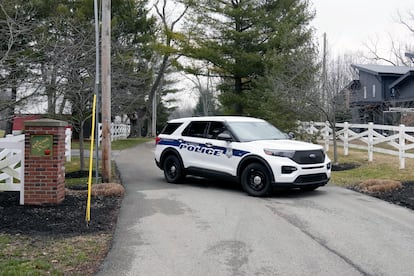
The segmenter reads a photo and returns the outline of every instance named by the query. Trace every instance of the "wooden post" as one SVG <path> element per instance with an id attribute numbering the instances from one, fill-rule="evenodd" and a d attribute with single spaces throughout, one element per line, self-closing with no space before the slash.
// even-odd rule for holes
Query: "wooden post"
<path id="1" fill-rule="evenodd" d="M 373 124 L 371 121 L 368 125 L 368 161 L 372 162 L 373 160 Z"/>
<path id="2" fill-rule="evenodd" d="M 348 156 L 349 152 L 349 132 L 348 134 L 349 128 L 349 124 L 350 123 L 346 122 L 344 124 L 344 155 L 347 156 Z"/>
<path id="3" fill-rule="evenodd" d="M 399 128 L 399 153 L 400 169 L 405 169 L 405 125 L 400 125 Z"/>
<path id="4" fill-rule="evenodd" d="M 102 3 L 102 178 L 103 182 L 110 182 L 112 177 L 111 172 L 111 40 L 111 30 L 110 26 L 111 22 L 111 0 L 103 0 Z"/>
<path id="5" fill-rule="evenodd" d="M 325 151 L 328 152 L 329 150 L 330 130 L 329 132 L 330 126 L 329 128 L 329 123 L 327 120 L 325 123 L 323 136 L 325 141 Z M 334 140 L 337 137 L 333 137 Z"/>

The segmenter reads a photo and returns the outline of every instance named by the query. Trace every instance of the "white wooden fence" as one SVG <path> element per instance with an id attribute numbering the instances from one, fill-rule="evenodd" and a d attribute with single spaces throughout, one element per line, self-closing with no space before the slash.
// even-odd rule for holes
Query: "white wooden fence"
<path id="1" fill-rule="evenodd" d="M 20 204 L 24 204 L 24 160 L 25 142 L 24 144 L 25 135 L 20 135 L 16 136 L 12 136 L 0 139 L 0 191 L 18 191 L 20 194 Z"/>
<path id="2" fill-rule="evenodd" d="M 20 195 L 20 204 L 24 205 L 24 166 L 25 134 L 14 136 L 11 135 L 0 139 L 0 192 L 5 191 L 18 191 Z M 67 128 L 65 134 L 66 134 L 65 141 L 65 154 L 67 162 L 71 160 L 71 141 L 72 133 L 71 129 Z"/>
<path id="3" fill-rule="evenodd" d="M 111 126 L 111 141 L 122 139 L 126 139 L 129 136 L 130 132 L 130 125 L 124 124 L 118 124 L 112 123 Z M 100 144 L 102 140 L 102 125 L 100 122 L 98 125 L 98 138 L 99 136 L 98 144 Z"/>
<path id="4" fill-rule="evenodd" d="M 25 135 L 12 136 L 8 136 L 5 138 L 0 138 L 0 192 L 5 191 L 18 191 L 20 194 L 20 204 L 24 205 L 24 165 Z M 111 131 L 112 140 L 115 140 L 127 138 L 130 132 L 130 126 L 123 124 L 112 124 Z M 72 130 L 68 127 L 65 132 L 65 154 L 67 162 L 71 160 L 71 148 Z M 100 140 L 102 137 L 102 127 L 100 124 Z"/>
<path id="5" fill-rule="evenodd" d="M 124 124 L 111 124 L 111 141 L 122 139 L 126 139 L 129 136 L 130 132 L 130 125 Z M 72 130 L 69 128 L 67 128 L 66 131 L 65 147 L 65 151 L 66 161 L 71 161 L 71 146 Z M 98 133 L 99 137 L 98 144 L 100 144 L 102 140 L 102 124 L 100 123 L 99 122 L 98 127 L 99 132 Z"/>
<path id="6" fill-rule="evenodd" d="M 72 134 L 72 130 L 70 128 L 66 128 L 65 133 L 65 153 L 66 161 L 70 162 L 71 160 L 71 146 Z"/>
<path id="7" fill-rule="evenodd" d="M 382 125 L 374 125 L 373 123 L 365 124 L 350 124 L 346 122 L 336 124 L 336 138 L 339 146 L 343 146 L 345 156 L 349 154 L 349 148 L 353 148 L 367 150 L 368 154 L 368 161 L 373 161 L 373 153 L 376 152 L 398 156 L 400 169 L 405 169 L 405 158 L 414 158 L 414 153 L 408 151 L 414 149 L 414 127 Z M 334 139 L 332 130 L 328 123 L 316 122 L 301 122 L 299 128 L 299 133 L 304 133 L 316 136 L 317 139 L 321 139 L 324 145 L 326 151 L 328 151 L 330 145 Z"/>

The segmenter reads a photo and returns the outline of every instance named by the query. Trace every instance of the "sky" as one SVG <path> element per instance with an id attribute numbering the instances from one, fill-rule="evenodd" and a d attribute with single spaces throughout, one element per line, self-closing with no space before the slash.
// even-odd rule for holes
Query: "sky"
<path id="1" fill-rule="evenodd" d="M 414 46 L 414 34 L 409 32 L 407 29 L 397 22 L 399 13 L 404 16 L 407 16 L 407 11 L 411 9 L 414 14 L 414 0 L 310 0 L 311 8 L 316 11 L 316 16 L 311 25 L 316 29 L 316 38 L 320 46 L 320 52 L 322 52 L 323 38 L 323 33 L 326 33 L 328 44 L 328 52 L 333 56 L 345 54 L 351 54 L 357 51 L 367 52 L 367 48 L 363 44 L 370 44 L 370 41 L 378 41 L 379 53 L 384 57 L 390 57 L 391 41 L 390 35 L 395 39 L 404 40 Z M 197 99 L 197 93 L 190 93 L 186 92 L 186 96 L 181 98 L 184 106 L 194 106 Z M 191 83 L 183 82 L 185 88 L 179 88 L 187 91 L 189 87 L 194 87 Z M 414 28 L 414 19 L 411 21 Z"/>
<path id="2" fill-rule="evenodd" d="M 320 45 L 323 45 L 323 33 L 327 34 L 328 47 L 335 53 L 345 53 L 349 51 L 365 51 L 368 49 L 363 45 L 377 40 L 383 51 L 390 48 L 390 35 L 398 40 L 402 40 L 414 45 L 414 34 L 409 32 L 407 28 L 397 23 L 398 15 L 398 11 L 402 16 L 407 16 L 407 11 L 410 10 L 414 13 L 414 0 L 311 0 L 312 6 L 316 13 L 316 17 L 312 22 L 317 31 L 316 34 Z M 414 25 L 414 20 L 411 20 L 413 27 Z"/>

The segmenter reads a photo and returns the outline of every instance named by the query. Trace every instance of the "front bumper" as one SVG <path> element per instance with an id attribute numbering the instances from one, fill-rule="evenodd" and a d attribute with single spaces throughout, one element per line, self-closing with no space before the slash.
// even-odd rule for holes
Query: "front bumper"
<path id="1" fill-rule="evenodd" d="M 301 175 L 296 178 L 293 182 L 274 182 L 272 183 L 274 187 L 285 188 L 298 188 L 310 186 L 322 186 L 326 185 L 329 181 L 330 179 L 327 175 L 326 173 L 319 173 L 317 174 Z"/>
<path id="2" fill-rule="evenodd" d="M 327 157 L 324 163 L 312 164 L 299 164 L 287 158 L 273 158 L 268 160 L 269 164 L 272 169 L 273 175 L 274 176 L 272 184 L 276 187 L 297 188 L 309 186 L 321 186 L 325 185 L 329 182 L 331 174 L 331 164 L 329 159 Z"/>

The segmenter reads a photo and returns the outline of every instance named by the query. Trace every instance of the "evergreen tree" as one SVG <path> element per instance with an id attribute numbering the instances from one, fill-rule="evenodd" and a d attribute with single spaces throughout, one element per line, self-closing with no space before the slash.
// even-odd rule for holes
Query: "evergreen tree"
<path id="1" fill-rule="evenodd" d="M 285 87 L 304 87 L 300 83 L 311 78 L 315 68 L 312 58 L 314 52 L 312 42 L 312 31 L 308 25 L 315 15 L 309 9 L 309 2 L 298 0 L 244 0 L 224 1 L 202 0 L 196 2 L 193 7 L 195 16 L 187 23 L 189 27 L 190 41 L 187 51 L 190 57 L 207 61 L 214 66 L 210 70 L 223 79 L 220 86 L 221 94 L 220 100 L 227 114 L 235 114 L 262 115 L 267 118 L 273 115 L 263 113 L 261 108 L 268 108 L 267 113 L 278 112 L 272 108 L 260 102 L 271 96 L 274 92 L 270 82 L 262 82 L 282 73 L 288 82 Z M 311 55 L 306 60 L 311 70 L 304 68 L 299 68 L 300 72 L 292 72 L 291 77 L 295 74 L 299 77 L 290 79 L 283 69 L 293 67 L 298 68 L 292 62 L 296 62 L 295 57 L 306 55 Z M 251 101 L 256 102 L 253 106 Z M 277 100 L 273 97 L 273 101 Z"/>
<path id="2" fill-rule="evenodd" d="M 112 59 L 111 63 L 112 67 L 112 114 L 121 116 L 127 113 L 131 126 L 131 130 L 130 137 L 140 137 L 142 133 L 143 125 L 147 111 L 147 103 L 154 72 L 153 63 L 154 55 L 152 47 L 155 39 L 155 19 L 149 15 L 146 6 L 147 0 L 113 0 L 112 5 Z"/>

